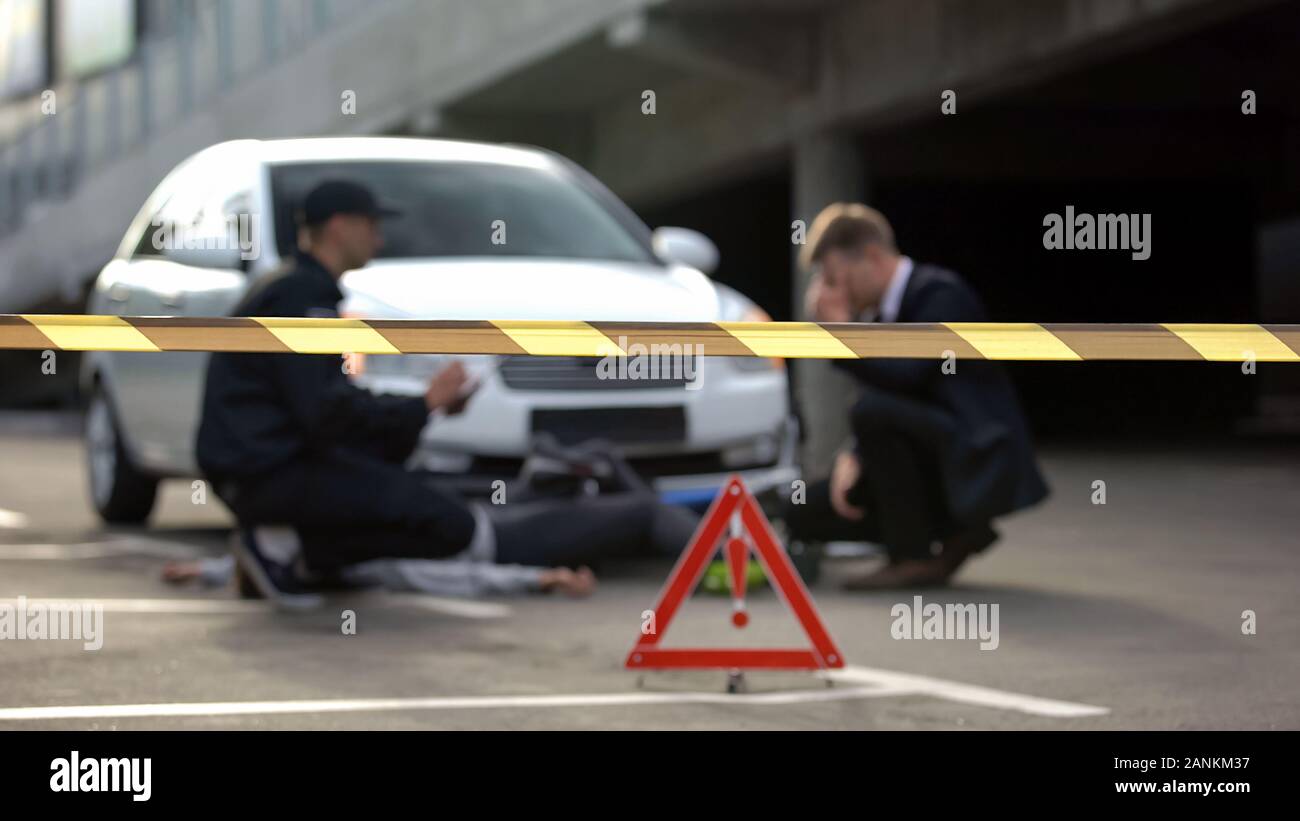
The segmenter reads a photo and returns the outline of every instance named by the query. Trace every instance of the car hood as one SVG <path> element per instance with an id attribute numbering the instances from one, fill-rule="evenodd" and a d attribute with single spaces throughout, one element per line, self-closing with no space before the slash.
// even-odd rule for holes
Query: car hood
<path id="1" fill-rule="evenodd" d="M 344 311 L 362 317 L 481 320 L 710 321 L 719 319 L 719 297 L 711 282 L 701 272 L 688 267 L 602 261 L 519 258 L 382 259 L 343 275 Z"/>

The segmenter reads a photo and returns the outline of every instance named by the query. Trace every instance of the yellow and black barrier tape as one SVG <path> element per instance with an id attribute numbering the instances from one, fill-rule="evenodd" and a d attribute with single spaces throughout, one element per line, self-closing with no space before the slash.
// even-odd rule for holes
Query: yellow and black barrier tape
<path id="1" fill-rule="evenodd" d="M 1155 360 L 1300 362 L 1300 325 L 1214 324 L 891 323 L 553 321 L 519 320 L 411 320 L 332 318 L 220 318 L 13 314 L 0 316 L 0 349 L 107 351 L 211 351 L 333 354 L 354 353 L 525 354 L 543 356 L 602 356 L 665 351 L 664 346 L 678 346 L 703 355 L 796 358 L 897 358 L 1073 361 L 1094 360 Z"/>

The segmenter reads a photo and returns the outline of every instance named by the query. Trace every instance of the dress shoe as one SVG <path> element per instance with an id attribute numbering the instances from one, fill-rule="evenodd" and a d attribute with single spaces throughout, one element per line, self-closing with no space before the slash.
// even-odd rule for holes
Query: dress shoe
<path id="1" fill-rule="evenodd" d="M 933 558 L 917 559 L 903 559 L 889 564 L 872 572 L 849 578 L 844 585 L 844 589 L 862 591 L 930 587 L 946 585 L 970 556 L 986 549 L 999 538 L 999 534 L 987 522 L 967 529 L 942 542 L 942 552 Z"/>
<path id="2" fill-rule="evenodd" d="M 965 529 L 943 541 L 943 553 L 959 553 L 967 556 L 983 551 L 997 541 L 1000 535 L 988 521 Z"/>

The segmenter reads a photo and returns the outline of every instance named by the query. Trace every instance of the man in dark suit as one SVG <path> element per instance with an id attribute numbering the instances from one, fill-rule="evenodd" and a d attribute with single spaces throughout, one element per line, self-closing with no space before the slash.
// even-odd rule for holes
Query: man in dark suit
<path id="1" fill-rule="evenodd" d="M 863 359 L 834 361 L 858 380 L 863 390 L 849 413 L 854 442 L 836 457 L 830 478 L 810 487 L 804 504 L 791 504 L 786 517 L 794 537 L 809 540 L 865 540 L 883 544 L 890 558 L 886 567 L 848 581 L 851 589 L 878 589 L 945 584 L 969 556 L 988 547 L 998 538 L 990 523 L 997 517 L 1036 504 L 1049 493 L 1037 467 L 1028 429 L 1010 381 L 999 365 L 986 361 L 945 362 L 931 359 Z M 891 226 L 882 214 L 862 204 L 836 203 L 821 212 L 811 226 L 802 261 L 815 272 L 807 294 L 807 313 L 820 322 L 878 321 L 907 323 L 986 322 L 983 305 L 968 284 L 955 273 L 936 266 L 917 264 L 897 251 Z"/>

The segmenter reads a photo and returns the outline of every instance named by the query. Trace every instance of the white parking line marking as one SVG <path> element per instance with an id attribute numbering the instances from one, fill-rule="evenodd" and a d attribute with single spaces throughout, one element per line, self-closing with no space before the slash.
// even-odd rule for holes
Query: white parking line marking
<path id="1" fill-rule="evenodd" d="M 640 692 L 601 694 L 350 699 L 244 702 L 225 702 L 0 708 L 0 721 L 96 718 L 162 717 L 361 712 L 408 710 L 439 710 L 627 706 L 673 704 L 758 705 L 765 706 L 881 697 L 901 694 L 891 687 L 860 687 L 748 694 L 689 692 L 661 693 Z"/>
<path id="2" fill-rule="evenodd" d="M 105 613 L 190 615 L 197 614 L 230 614 L 270 612 L 276 610 L 270 602 L 262 600 L 222 599 L 138 599 L 116 598 L 103 599 L 68 597 L 64 598 L 27 598 L 27 606 L 59 604 L 74 600 L 88 606 L 100 605 Z M 507 617 L 514 612 L 508 605 L 489 602 L 478 602 L 424 595 L 403 595 L 377 593 L 358 599 L 338 598 L 339 603 L 355 607 L 359 605 L 396 606 L 414 606 L 456 617 L 474 619 L 493 619 Z M 0 606 L 18 607 L 18 598 L 0 598 Z"/>
<path id="3" fill-rule="evenodd" d="M 827 671 L 822 675 L 837 682 L 899 688 L 913 694 L 927 695 L 951 701 L 1048 717 L 1067 718 L 1098 716 L 1110 713 L 1108 708 L 1084 704 L 1042 698 L 923 676 L 865 667 L 847 666 L 843 669 Z"/>
<path id="4" fill-rule="evenodd" d="M 150 555 L 171 558 L 196 558 L 205 554 L 193 546 L 176 542 L 136 539 L 115 540 L 95 542 L 6 544 L 0 545 L 0 560 L 75 560 L 134 555 Z"/>
<path id="5" fill-rule="evenodd" d="M 25 528 L 28 524 L 29 520 L 26 515 L 18 512 L 0 508 L 0 528 L 18 529 Z"/>
<path id="6" fill-rule="evenodd" d="M 850 667 L 825 674 L 836 682 L 850 682 L 855 686 L 745 694 L 705 692 L 641 692 L 598 694 L 345 699 L 50 706 L 0 708 L 0 721 L 106 718 L 175 717 L 198 717 L 246 715 L 524 708 L 554 708 L 688 704 L 739 706 L 766 706 L 832 702 L 871 698 L 918 695 L 997 709 L 1003 709 L 1056 718 L 1074 718 L 1108 714 L 1108 708 L 1040 698 L 927 677 L 863 667 Z"/>
<path id="7" fill-rule="evenodd" d="M 86 606 L 99 606 L 107 613 L 152 614 L 230 614 L 268 611 L 272 609 L 269 602 L 257 600 L 215 599 L 133 599 L 117 598 L 101 599 L 70 596 L 62 598 L 26 598 L 26 604 L 29 609 L 35 605 L 49 606 L 54 603 L 64 603 L 75 601 Z M 0 606 L 18 607 L 18 598 L 0 598 Z"/>

